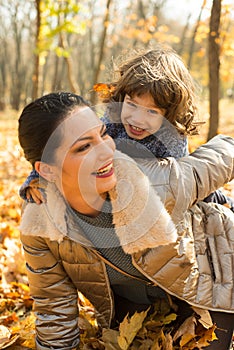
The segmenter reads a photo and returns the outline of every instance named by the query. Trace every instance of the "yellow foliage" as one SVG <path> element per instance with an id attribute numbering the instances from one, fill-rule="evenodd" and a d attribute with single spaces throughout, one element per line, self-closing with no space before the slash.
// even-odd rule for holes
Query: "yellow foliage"
<path id="1" fill-rule="evenodd" d="M 135 337 L 138 332 L 142 327 L 143 322 L 147 315 L 147 311 L 144 311 L 140 313 L 136 313 L 130 318 L 129 319 L 127 315 L 122 322 L 119 327 L 119 331 L 120 335 L 118 337 L 118 343 L 121 349 L 123 350 L 127 350 L 131 344 Z"/>

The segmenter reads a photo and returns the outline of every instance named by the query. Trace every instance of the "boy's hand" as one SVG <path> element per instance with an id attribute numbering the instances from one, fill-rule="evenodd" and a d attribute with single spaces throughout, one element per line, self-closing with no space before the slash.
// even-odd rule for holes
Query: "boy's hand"
<path id="1" fill-rule="evenodd" d="M 43 186 L 41 182 L 39 184 L 39 179 L 35 179 L 31 181 L 29 186 L 26 190 L 26 197 L 28 202 L 32 202 L 32 201 L 36 203 L 37 204 L 45 203 L 46 201 L 46 200 L 41 191 L 40 192 L 40 188 L 43 188 Z"/>

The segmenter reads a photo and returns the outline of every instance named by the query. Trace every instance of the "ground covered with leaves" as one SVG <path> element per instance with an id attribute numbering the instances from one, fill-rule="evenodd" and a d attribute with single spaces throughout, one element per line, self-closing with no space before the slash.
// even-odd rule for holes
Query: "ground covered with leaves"
<path id="1" fill-rule="evenodd" d="M 30 171 L 30 167 L 23 157 L 17 138 L 17 120 L 0 121 L 1 138 L 0 143 L 0 199 L 1 203 L 0 214 L 0 269 L 1 273 L 0 288 L 0 349 L 16 350 L 35 349 L 35 338 L 34 323 L 35 319 L 32 310 L 32 301 L 29 290 L 22 250 L 20 243 L 18 225 L 19 226 L 22 201 L 19 197 L 18 190 Z M 79 321 L 81 332 L 81 340 L 80 349 L 122 350 L 133 349 L 148 350 L 162 350 L 181 349 L 185 350 L 198 349 L 208 345 L 208 342 L 215 339 L 215 327 L 209 318 L 209 314 L 200 310 L 194 310 L 194 314 L 181 323 L 177 322 L 177 311 L 175 305 L 168 308 L 168 304 L 158 303 L 150 314 L 147 311 L 135 314 L 131 317 L 126 317 L 117 329 L 104 329 L 100 330 L 97 326 L 92 305 L 80 294 L 79 302 L 81 311 Z M 234 198 L 234 182 L 226 185 L 222 190 Z M 193 148 L 202 143 L 200 139 L 194 139 Z"/>

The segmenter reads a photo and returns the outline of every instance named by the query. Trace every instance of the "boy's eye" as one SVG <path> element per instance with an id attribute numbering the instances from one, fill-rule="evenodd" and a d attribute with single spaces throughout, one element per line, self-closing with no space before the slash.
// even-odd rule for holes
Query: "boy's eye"
<path id="1" fill-rule="evenodd" d="M 125 102 L 131 107 L 132 107 L 136 108 L 137 106 L 137 105 L 130 101 Z"/>
<path id="2" fill-rule="evenodd" d="M 150 110 L 152 109 L 146 111 L 149 113 L 155 115 L 159 115 L 160 113 L 158 111 L 154 110 Z"/>

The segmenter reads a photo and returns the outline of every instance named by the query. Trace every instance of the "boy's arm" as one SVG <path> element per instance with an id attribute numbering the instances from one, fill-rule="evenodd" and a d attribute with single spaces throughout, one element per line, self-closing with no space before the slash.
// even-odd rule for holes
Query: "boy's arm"
<path id="1" fill-rule="evenodd" d="M 179 219 L 184 212 L 199 200 L 202 200 L 212 192 L 216 190 L 234 178 L 234 138 L 222 135 L 218 135 L 189 155 L 178 160 L 171 158 L 160 160 L 153 160 L 149 162 L 142 160 L 143 170 L 148 176 L 154 188 L 162 198 L 163 201 L 174 203 L 173 216 Z"/>
<path id="2" fill-rule="evenodd" d="M 41 183 L 39 181 L 39 175 L 36 170 L 32 170 L 26 180 L 20 188 L 19 193 L 19 194 L 21 198 L 28 202 L 39 204 L 46 201 L 45 200 L 45 199 L 42 192 L 39 190 L 43 188 L 43 187 Z"/>
<path id="3" fill-rule="evenodd" d="M 170 176 L 170 182 L 172 185 L 172 189 L 175 200 L 175 206 L 173 212 L 173 217 L 179 220 L 185 211 L 198 201 L 202 200 L 210 194 L 234 178 L 234 138 L 218 135 L 189 155 L 177 161 L 172 168 Z M 175 177 L 178 183 L 175 185 Z"/>

